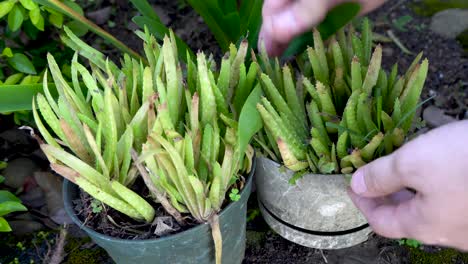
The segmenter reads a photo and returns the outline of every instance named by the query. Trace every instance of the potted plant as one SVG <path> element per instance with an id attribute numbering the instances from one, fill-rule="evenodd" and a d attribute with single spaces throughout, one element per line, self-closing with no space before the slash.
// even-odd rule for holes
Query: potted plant
<path id="1" fill-rule="evenodd" d="M 243 109 L 251 109 L 255 107 L 260 88 L 253 90 L 255 71 L 248 75 L 244 62 L 247 46 L 242 43 L 238 50 L 232 45 L 230 55 L 224 59 L 219 72 L 215 70 L 215 62 L 199 52 L 196 63 L 188 59 L 185 77 L 179 62 L 173 33 L 165 38 L 162 46 L 146 31 L 137 33 L 145 40 L 144 47 L 148 64 L 125 55 L 120 68 L 80 40 L 67 29 L 63 40 L 91 62 L 92 73 L 78 62 L 78 55 L 74 57 L 71 70 L 73 81 L 71 85 L 65 82 L 52 56 L 48 57 L 50 70 L 59 95 L 54 100 L 44 78 L 44 95 L 38 94 L 33 101 L 34 117 L 38 128 L 45 141 L 40 145 L 51 163 L 52 169 L 67 179 L 64 183 L 64 201 L 67 212 L 73 220 L 78 225 L 118 263 L 221 263 L 240 263 L 243 259 L 245 240 L 246 203 L 250 193 L 253 165 L 253 150 L 248 144 L 253 132 L 241 128 Z M 233 104 L 239 96 L 250 102 L 250 108 L 239 102 L 238 108 Z M 241 96 L 235 89 L 245 91 Z M 240 114 L 233 113 L 236 108 Z"/>
<path id="2" fill-rule="evenodd" d="M 266 73 L 261 74 L 261 81 L 265 96 L 257 106 L 261 114 L 265 129 L 257 135 L 256 140 L 267 155 L 257 158 L 256 184 L 261 212 L 268 224 L 283 237 L 296 243 L 313 248 L 332 249 L 348 247 L 365 241 L 371 231 L 365 219 L 347 196 L 347 178 L 358 168 L 379 157 L 388 154 L 403 144 L 410 130 L 428 70 L 427 59 L 420 63 L 421 53 L 406 72 L 399 76 L 396 64 L 390 74 L 381 68 L 382 48 L 378 44 L 372 53 L 372 34 L 369 21 L 364 20 L 360 37 L 351 27 L 346 33 L 343 28 L 325 44 L 316 30 L 314 34 L 314 47 L 309 47 L 305 55 L 307 59 L 299 62 L 300 76 L 295 83 L 293 70 L 287 65 L 281 69 L 278 63 L 271 67 L 265 54 L 261 57 Z"/>

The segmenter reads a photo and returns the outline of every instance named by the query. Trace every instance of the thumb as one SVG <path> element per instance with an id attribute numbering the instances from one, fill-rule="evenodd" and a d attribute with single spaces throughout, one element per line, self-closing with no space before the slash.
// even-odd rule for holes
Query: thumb
<path id="1" fill-rule="evenodd" d="M 406 179 L 405 175 L 401 173 L 399 167 L 401 156 L 399 151 L 389 155 L 378 159 L 358 169 L 354 174 L 351 181 L 351 187 L 354 193 L 364 197 L 379 197 L 388 195 L 404 189 L 406 187 L 410 187 Z"/>

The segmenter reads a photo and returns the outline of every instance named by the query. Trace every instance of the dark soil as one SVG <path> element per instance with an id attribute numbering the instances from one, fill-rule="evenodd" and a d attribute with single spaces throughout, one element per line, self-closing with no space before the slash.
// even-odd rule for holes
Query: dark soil
<path id="1" fill-rule="evenodd" d="M 181 228 L 173 218 L 168 218 L 169 220 L 165 223 L 174 230 L 160 235 L 155 234 L 156 224 L 139 222 L 113 209 L 103 205 L 99 202 L 80 190 L 80 198 L 72 201 L 75 206 L 75 210 L 79 219 L 85 224 L 85 226 L 102 234 L 117 238 L 134 240 L 132 239 L 144 239 L 157 238 L 186 230 L 193 226 L 195 223 L 188 224 L 188 225 Z M 160 206 L 153 204 L 156 209 L 157 207 L 156 214 L 159 217 L 168 216 L 167 212 Z M 135 185 L 139 187 L 143 185 Z M 148 195 L 143 195 L 144 197 Z"/>
<path id="2" fill-rule="evenodd" d="M 121 213 L 114 209 L 104 205 L 80 189 L 80 195 L 76 199 L 72 201 L 77 216 L 85 225 L 85 226 L 102 234 L 117 238 L 133 240 L 136 239 L 154 239 L 185 231 L 200 224 L 188 214 L 182 216 L 185 225 L 179 225 L 175 219 L 167 213 L 167 212 L 162 206 L 151 201 L 149 192 L 142 179 L 137 179 L 133 187 L 133 191 L 139 194 L 152 204 L 153 208 L 156 208 L 156 219 L 151 223 L 146 223 L 135 220 Z M 245 185 L 243 176 L 233 187 L 242 190 Z M 231 201 L 228 197 L 225 197 L 225 202 L 222 206 L 222 209 L 229 205 Z M 163 225 L 163 229 L 157 227 L 159 222 Z"/>

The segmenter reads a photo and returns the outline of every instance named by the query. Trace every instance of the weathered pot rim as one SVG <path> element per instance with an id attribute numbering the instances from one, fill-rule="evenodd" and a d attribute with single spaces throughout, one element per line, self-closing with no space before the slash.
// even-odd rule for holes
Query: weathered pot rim
<path id="1" fill-rule="evenodd" d="M 93 236 L 99 237 L 101 239 L 111 241 L 118 243 L 129 244 L 140 244 L 155 242 L 162 242 L 193 234 L 192 233 L 202 232 L 202 230 L 208 226 L 208 223 L 203 223 L 184 231 L 169 235 L 164 237 L 148 239 L 126 239 L 118 238 L 103 234 L 96 231 L 84 225 L 84 223 L 76 216 L 74 208 L 73 210 L 72 202 L 68 200 L 69 194 L 65 195 L 68 191 L 67 190 L 73 188 L 78 188 L 78 186 L 71 182 L 66 179 L 64 179 L 62 187 L 63 193 L 63 200 L 66 213 L 69 215 L 73 222 L 86 232 Z M 221 218 L 231 210 L 234 208 L 237 203 L 242 202 L 246 202 L 250 194 L 254 175 L 256 166 L 256 159 L 254 156 L 252 163 L 251 170 L 248 175 L 246 179 L 244 188 L 240 193 L 241 198 L 238 201 L 234 202 L 231 201 L 219 214 L 219 218 Z"/>
<path id="2" fill-rule="evenodd" d="M 311 173 L 307 173 L 302 176 L 301 179 L 305 178 L 305 176 L 310 175 L 312 175 L 316 177 L 339 177 L 346 178 L 346 175 L 348 174 L 323 174 L 315 173 L 309 172 Z M 260 155 L 255 159 L 261 159 L 271 161 L 269 162 L 274 163 L 274 165 L 278 167 L 282 167 L 286 170 L 290 171 L 294 173 L 295 172 L 291 170 L 281 163 L 279 163 L 265 156 L 260 156 Z"/>

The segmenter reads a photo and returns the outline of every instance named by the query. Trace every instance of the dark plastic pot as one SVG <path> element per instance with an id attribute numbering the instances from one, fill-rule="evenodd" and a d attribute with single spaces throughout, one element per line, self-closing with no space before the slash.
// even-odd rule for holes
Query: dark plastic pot
<path id="1" fill-rule="evenodd" d="M 265 220 L 273 230 L 285 238 L 293 242 L 307 247 L 323 249 L 338 249 L 353 246 L 366 241 L 371 231 L 364 217 L 354 205 L 347 194 L 347 183 L 344 175 L 331 175 L 307 174 L 303 176 L 292 185 L 289 181 L 293 175 L 293 171 L 283 168 L 277 163 L 271 160 L 259 157 L 256 163 L 256 187 L 260 210 Z"/>
<path id="2" fill-rule="evenodd" d="M 209 224 L 202 224 L 180 233 L 157 239 L 139 240 L 127 240 L 115 238 L 99 233 L 83 225 L 82 221 L 78 219 L 72 204 L 72 200 L 76 199 L 79 194 L 79 188 L 74 184 L 65 180 L 63 186 L 63 190 L 65 209 L 74 222 L 90 236 L 96 244 L 104 248 L 116 263 L 123 264 L 142 264 L 149 263 L 153 264 L 157 263 L 166 264 L 204 264 L 215 263 L 215 252 L 211 229 Z M 231 203 L 220 213 L 219 218 L 223 241 L 222 264 L 240 264 L 244 258 L 246 234 L 246 220 L 247 202 L 251 192 L 253 175 L 255 168 L 255 161 L 252 170 L 242 191 L 240 200 Z"/>

